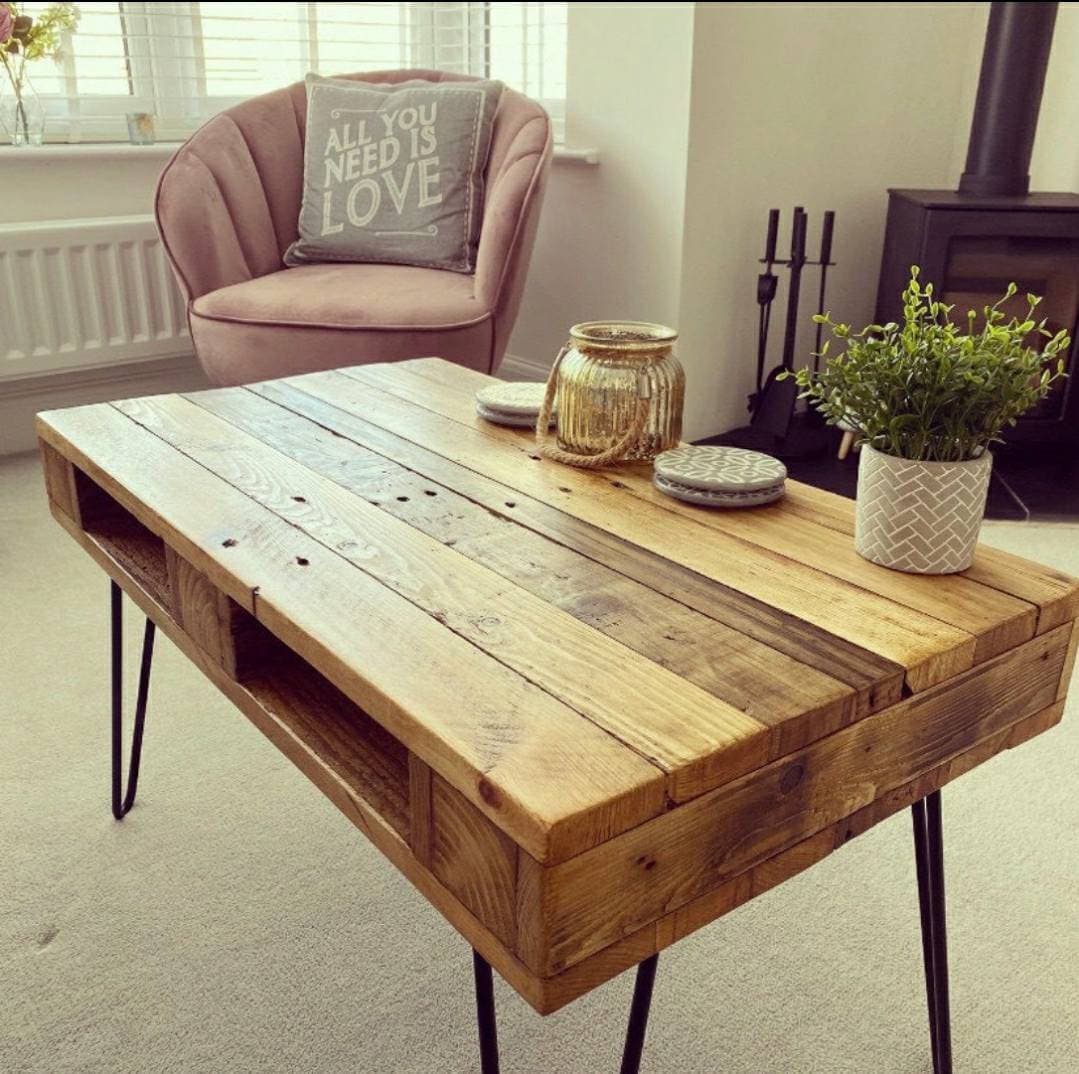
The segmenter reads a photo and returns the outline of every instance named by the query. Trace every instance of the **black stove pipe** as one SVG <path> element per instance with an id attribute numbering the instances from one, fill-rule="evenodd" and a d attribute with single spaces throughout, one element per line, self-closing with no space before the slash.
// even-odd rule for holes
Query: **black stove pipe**
<path id="1" fill-rule="evenodd" d="M 975 195 L 1025 195 L 1029 189 L 1029 169 L 1058 5 L 1054 2 L 994 2 L 991 7 L 964 174 L 960 179 L 959 193 Z"/>

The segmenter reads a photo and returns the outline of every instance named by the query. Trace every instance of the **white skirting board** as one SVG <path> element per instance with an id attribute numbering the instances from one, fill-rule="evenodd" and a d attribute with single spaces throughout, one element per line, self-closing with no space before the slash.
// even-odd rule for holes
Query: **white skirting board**
<path id="1" fill-rule="evenodd" d="M 539 381 L 546 382 L 553 362 L 553 356 L 546 362 L 538 361 L 516 355 L 506 354 L 495 375 L 509 381 Z"/>
<path id="2" fill-rule="evenodd" d="M 210 386 L 192 352 L 178 356 L 129 362 L 119 365 L 47 374 L 0 383 L 0 455 L 12 454 L 36 449 L 34 416 L 38 411 L 132 397 L 202 389 Z"/>

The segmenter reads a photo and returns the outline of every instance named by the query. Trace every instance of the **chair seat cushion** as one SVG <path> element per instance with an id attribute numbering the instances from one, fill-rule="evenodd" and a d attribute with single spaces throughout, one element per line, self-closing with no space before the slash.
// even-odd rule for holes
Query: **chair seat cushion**
<path id="1" fill-rule="evenodd" d="M 473 295 L 473 278 L 453 272 L 415 267 L 377 264 L 318 264 L 280 271 L 215 290 L 192 301 L 189 322 L 201 364 L 214 385 L 232 385 L 362 363 L 391 361 L 436 355 L 485 372 L 491 371 L 494 330 L 493 313 Z"/>
<path id="2" fill-rule="evenodd" d="M 343 329 L 454 328 L 476 324 L 490 318 L 490 311 L 473 296 L 473 277 L 454 272 L 408 266 L 377 264 L 318 264 L 282 270 L 213 291 L 193 300 L 192 313 L 201 318 L 255 324 Z"/>

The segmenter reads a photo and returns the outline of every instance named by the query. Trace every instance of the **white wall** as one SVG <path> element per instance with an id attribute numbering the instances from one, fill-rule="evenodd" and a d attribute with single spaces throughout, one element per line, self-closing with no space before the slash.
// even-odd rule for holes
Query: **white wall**
<path id="1" fill-rule="evenodd" d="M 556 165 L 551 177 L 524 303 L 508 352 L 541 366 L 550 365 L 572 324 L 589 319 L 628 318 L 678 324 L 682 234 L 686 174 L 694 3 L 573 3 L 569 10 L 569 42 L 567 140 L 572 146 L 600 148 L 600 165 Z"/>
<path id="2" fill-rule="evenodd" d="M 752 390 L 757 338 L 756 261 L 762 254 L 768 208 L 781 207 L 780 257 L 789 247 L 790 209 L 800 203 L 810 212 L 808 256 L 817 256 L 821 211 L 834 208 L 837 214 L 828 303 L 836 316 L 864 323 L 872 318 L 889 186 L 954 187 L 958 179 L 957 147 L 964 143 L 976 77 L 987 4 L 726 3 L 696 5 L 692 107 L 680 315 L 682 360 L 688 370 L 687 436 L 694 438 L 747 422 L 746 395 Z M 808 318 L 815 308 L 817 276 L 805 271 L 798 356 L 806 358 L 814 345 Z M 773 312 L 769 365 L 779 361 L 787 276 L 780 269 L 780 292 Z"/>
<path id="3" fill-rule="evenodd" d="M 1037 136 L 1031 166 L 1031 188 L 1037 190 L 1079 192 L 1079 61 L 1079 2 L 1066 2 L 1059 5 Z"/>
<path id="4" fill-rule="evenodd" d="M 126 155 L 103 159 L 89 156 L 65 156 L 46 147 L 36 160 L 30 151 L 20 154 L 15 160 L 5 161 L 0 148 L 0 224 L 49 220 L 131 215 L 152 212 L 152 192 L 165 159 L 159 154 L 122 146 L 117 151 Z"/>

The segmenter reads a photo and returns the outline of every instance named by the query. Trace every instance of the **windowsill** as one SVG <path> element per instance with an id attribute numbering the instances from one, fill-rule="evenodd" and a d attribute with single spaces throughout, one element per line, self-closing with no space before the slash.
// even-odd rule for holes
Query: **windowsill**
<path id="1" fill-rule="evenodd" d="M 151 145 L 136 145 L 120 142 L 102 142 L 98 143 L 52 143 L 39 146 L 0 146 L 0 160 L 17 160 L 22 161 L 72 159 L 129 159 L 138 158 L 167 160 L 180 143 L 170 143 L 164 142 Z"/>
<path id="2" fill-rule="evenodd" d="M 24 161 L 70 159 L 87 160 L 117 160 L 130 159 L 167 160 L 181 143 L 177 142 L 162 142 L 151 145 L 136 145 L 120 142 L 108 142 L 88 143 L 52 143 L 41 146 L 0 146 L 0 161 Z M 553 155 L 554 162 L 559 163 L 597 165 L 601 159 L 598 149 L 583 149 L 556 145 Z"/>

